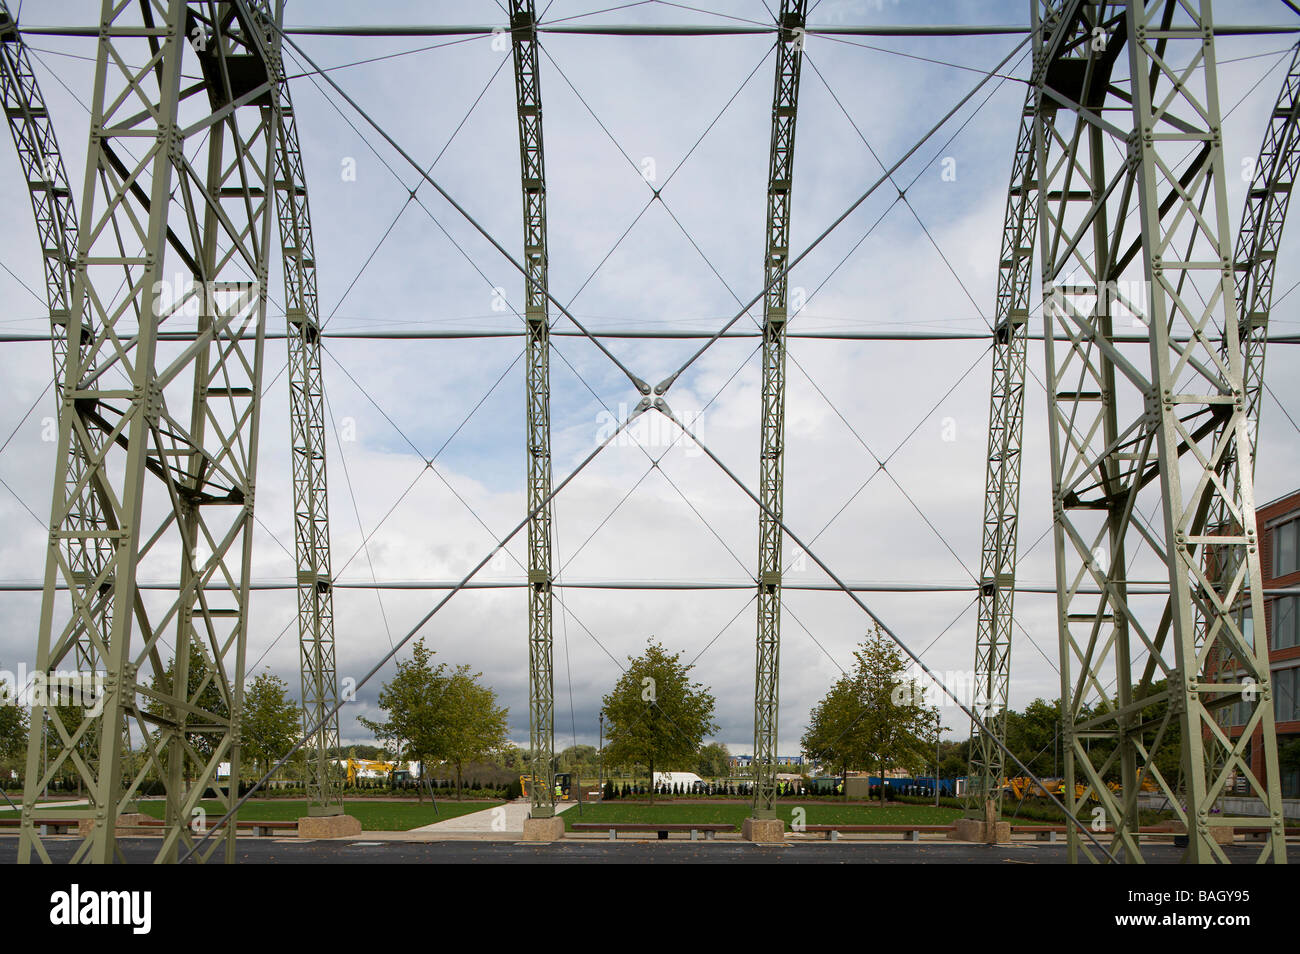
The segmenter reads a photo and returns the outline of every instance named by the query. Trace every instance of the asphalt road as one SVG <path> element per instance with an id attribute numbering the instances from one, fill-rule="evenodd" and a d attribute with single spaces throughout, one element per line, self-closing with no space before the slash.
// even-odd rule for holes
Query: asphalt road
<path id="1" fill-rule="evenodd" d="M 739 843 L 693 844 L 687 841 L 661 842 L 565 842 L 543 845 L 514 842 L 344 842 L 246 838 L 237 840 L 237 861 L 250 864 L 494 864 L 498 863 L 627 864 L 1059 864 L 1068 863 L 1064 845 L 1034 845 L 990 846 L 959 844 L 826 843 L 767 846 Z M 150 862 L 158 839 L 119 839 L 119 844 L 128 862 Z M 1177 864 L 1182 851 L 1171 846 L 1144 846 L 1148 862 Z M 71 838 L 46 840 L 53 861 L 66 861 L 79 842 Z M 0 865 L 16 862 L 18 838 L 0 838 Z M 1241 861 L 1253 860 L 1254 849 L 1232 849 Z"/>

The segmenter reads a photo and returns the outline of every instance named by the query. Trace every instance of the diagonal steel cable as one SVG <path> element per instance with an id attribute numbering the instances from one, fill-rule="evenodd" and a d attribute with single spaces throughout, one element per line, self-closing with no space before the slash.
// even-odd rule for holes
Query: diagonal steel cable
<path id="1" fill-rule="evenodd" d="M 958 697 L 902 639 L 842 579 L 803 542 L 783 520 L 764 504 L 760 497 L 737 476 L 734 471 L 675 416 L 665 400 L 661 397 L 654 400 L 652 406 L 689 435 L 694 443 L 748 496 L 766 513 L 769 518 L 813 560 L 841 591 L 845 593 L 913 662 L 923 672 L 948 696 L 959 709 L 984 731 L 989 732 L 982 719 Z M 1089 840 L 1114 863 L 1115 858 L 1084 824 L 1069 813 L 1061 802 L 1049 793 L 1052 800 Z M 1042 785 L 1042 781 L 1022 763 L 1018 757 L 990 732 L 1005 755 L 1009 757 L 1037 784 Z"/>
<path id="2" fill-rule="evenodd" d="M 817 247 L 854 212 L 909 159 L 959 112 L 993 77 L 997 71 L 1008 62 L 1031 40 L 1027 35 L 989 72 L 934 125 L 891 166 L 856 200 L 778 273 L 748 303 L 744 308 L 725 324 L 671 375 L 654 387 L 654 394 L 661 395 L 666 394 L 677 378 L 689 368 L 779 282 L 785 280 L 792 270 Z"/>
<path id="3" fill-rule="evenodd" d="M 544 508 L 596 459 L 598 455 L 650 408 L 650 399 L 643 399 L 617 427 L 612 433 L 594 447 L 582 461 L 551 489 L 550 493 L 503 537 L 499 538 L 495 546 L 476 563 L 397 643 L 392 649 L 377 661 L 354 687 L 358 690 L 366 684 L 460 592 L 464 589 L 483 568 Z M 347 700 L 338 700 L 318 724 L 309 729 L 266 773 L 253 783 L 247 792 L 178 859 L 178 863 L 186 861 L 214 834 L 232 820 L 241 806 L 258 790 L 325 724 L 336 716 Z"/>

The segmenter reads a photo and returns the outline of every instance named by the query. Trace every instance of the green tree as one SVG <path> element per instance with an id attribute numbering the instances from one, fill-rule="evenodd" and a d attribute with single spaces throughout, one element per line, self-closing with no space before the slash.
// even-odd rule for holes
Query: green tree
<path id="1" fill-rule="evenodd" d="M 652 804 L 655 767 L 665 770 L 695 765 L 704 738 L 718 729 L 712 720 L 716 701 L 703 685 L 691 681 L 692 666 L 681 662 L 681 653 L 669 654 L 651 636 L 644 655 L 629 658 L 629 665 L 620 677 L 611 693 L 603 697 L 602 706 L 606 724 L 606 761 L 614 765 L 647 765 L 650 773 Z"/>
<path id="2" fill-rule="evenodd" d="M 699 753 L 697 771 L 702 778 L 711 778 L 724 777 L 730 775 L 730 760 L 731 756 L 725 744 L 714 742 L 704 746 Z"/>
<path id="3" fill-rule="evenodd" d="M 456 767 L 457 798 L 461 798 L 463 765 L 467 762 L 490 760 L 508 745 L 508 709 L 497 705 L 496 694 L 491 688 L 480 683 L 482 673 L 471 673 L 468 666 L 460 665 L 442 681 L 436 705 L 442 725 L 435 754 Z"/>
<path id="4" fill-rule="evenodd" d="M 586 745 L 576 745 L 565 748 L 557 755 L 557 771 L 574 773 L 580 776 L 594 774 L 594 767 L 597 763 L 598 755 L 597 750 L 594 746 Z"/>
<path id="5" fill-rule="evenodd" d="M 894 641 L 885 635 L 878 625 L 856 652 L 854 676 L 862 695 L 865 713 L 862 723 L 865 756 L 870 763 L 879 767 L 881 780 L 880 798 L 883 805 L 885 798 L 884 776 L 889 768 L 902 767 L 914 773 L 924 769 L 933 750 L 933 727 L 939 719 L 937 707 L 925 705 L 920 686 L 906 676 L 907 660 Z"/>
<path id="6" fill-rule="evenodd" d="M 219 685 L 219 681 L 207 657 L 196 642 L 189 643 L 189 658 L 185 699 L 188 703 L 223 720 L 229 718 L 229 708 Z M 175 683 L 175 660 L 173 656 L 162 675 L 155 673 L 151 681 L 153 692 L 165 697 L 172 696 Z M 212 754 L 214 737 L 211 733 L 187 732 L 185 737 L 189 745 L 205 759 Z M 171 718 L 170 706 L 165 700 L 154 698 L 147 705 L 148 712 Z M 203 716 L 190 712 L 182 712 L 180 718 L 182 725 L 210 723 Z M 64 726 L 77 724 L 64 719 Z"/>
<path id="7" fill-rule="evenodd" d="M 806 757 L 823 765 L 839 767 L 841 776 L 846 777 L 849 771 L 868 769 L 861 720 L 864 714 L 864 703 L 858 686 L 850 675 L 845 675 L 836 681 L 826 695 L 811 711 L 808 726 L 800 742 Z"/>
<path id="8" fill-rule="evenodd" d="M 243 753 L 251 763 L 265 771 L 298 741 L 301 733 L 301 710 L 289 695 L 287 683 L 269 672 L 262 672 L 245 689 L 241 737 Z"/>
<path id="9" fill-rule="evenodd" d="M 1058 776 L 1061 771 L 1059 736 L 1059 709 L 1057 700 L 1048 701 L 1040 698 L 1029 703 L 1021 713 L 1008 709 L 1005 721 L 1006 743 L 1011 752 L 1031 771 L 1040 778 Z M 1006 770 L 1008 775 L 1019 776 L 1024 771 L 1011 760 L 1007 760 Z"/>
<path id="10" fill-rule="evenodd" d="M 439 711 L 439 702 L 447 677 L 445 664 L 432 665 L 433 653 L 421 638 L 413 647 L 411 659 L 398 663 L 394 677 L 382 687 L 378 697 L 378 706 L 388 717 L 382 721 L 359 718 L 358 722 L 372 732 L 397 759 L 418 762 L 424 778 L 424 763 L 441 758 L 443 721 Z M 423 790 L 417 786 L 418 798 L 422 802 Z"/>
<path id="11" fill-rule="evenodd" d="M 881 778 L 880 799 L 885 800 L 884 776 L 891 767 L 903 767 L 914 772 L 926 768 L 933 750 L 934 728 L 938 715 L 936 707 L 925 705 L 920 687 L 906 676 L 906 660 L 901 651 L 877 626 L 854 653 L 854 668 L 837 680 L 810 715 L 809 727 L 801 741 L 808 758 L 841 767 L 844 773 L 856 769 L 878 769 Z"/>
<path id="12" fill-rule="evenodd" d="M 940 744 L 940 777 L 946 779 L 959 778 L 969 775 L 969 739 L 961 741 L 945 741 Z"/>
<path id="13" fill-rule="evenodd" d="M 0 682 L 0 767 L 7 781 L 10 770 L 23 771 L 22 762 L 25 757 L 29 730 L 28 713 L 27 708 L 19 704 L 17 689 L 4 682 Z"/>

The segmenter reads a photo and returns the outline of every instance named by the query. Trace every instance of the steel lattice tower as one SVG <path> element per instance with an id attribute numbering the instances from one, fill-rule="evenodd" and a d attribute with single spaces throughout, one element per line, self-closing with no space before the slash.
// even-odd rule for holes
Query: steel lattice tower
<path id="1" fill-rule="evenodd" d="M 344 811 L 338 774 L 331 770 L 330 752 L 339 750 L 338 697 L 327 483 L 324 390 L 315 254 L 305 173 L 288 82 L 272 30 L 267 45 L 278 94 L 274 105 L 279 137 L 275 163 L 275 184 L 284 273 L 287 325 L 291 460 L 293 486 L 298 623 L 304 735 L 308 738 L 307 794 L 309 815 L 336 815 Z M 282 20 L 283 0 L 276 5 L 277 25 Z"/>
<path id="2" fill-rule="evenodd" d="M 95 647 L 108 675 L 98 706 L 82 710 L 79 724 L 65 728 L 56 718 L 48 768 L 41 772 L 39 733 L 45 707 L 33 705 L 19 860 L 50 860 L 31 818 L 46 778 L 71 767 L 91 794 L 90 833 L 75 853 L 75 860 L 114 861 L 116 816 L 150 771 L 157 770 L 166 790 L 166 826 L 157 859 L 175 860 L 206 788 L 217 787 L 232 806 L 233 788 L 218 781 L 218 766 L 228 762 L 232 781 L 240 776 L 239 738 L 262 362 L 274 125 L 269 105 L 272 86 L 256 25 L 238 3 L 103 4 L 76 271 L 68 320 L 68 341 L 90 342 L 67 354 L 57 456 L 63 473 L 55 480 L 36 669 L 49 672 L 76 641 L 109 634 Z M 148 601 L 136 586 L 141 567 L 175 568 L 179 554 L 180 589 L 162 602 Z M 93 580 L 77 573 L 63 557 L 69 537 L 87 548 L 104 542 L 111 550 Z M 160 328 L 184 321 L 187 308 L 195 312 L 195 340 L 175 350 L 159 348 Z M 100 501 L 105 530 L 79 526 L 77 498 L 89 487 Z M 167 267 L 175 262 L 193 282 L 167 300 Z M 75 610 L 68 621 L 54 616 L 58 584 L 72 591 Z M 123 735 L 128 731 L 144 745 L 139 761 L 128 763 Z M 185 62 L 204 79 L 181 90 Z M 98 759 L 80 757 L 83 740 L 98 742 Z M 233 827 L 224 838 L 227 861 L 234 859 Z M 103 619 L 109 606 L 132 608 Z"/>
<path id="3" fill-rule="evenodd" d="M 798 95 L 806 0 L 782 0 L 772 117 L 766 225 L 764 317 L 762 347 L 762 409 L 760 445 L 760 499 L 754 739 L 754 792 L 752 812 L 754 818 L 775 818 L 778 729 L 783 478 L 785 419 L 786 340 L 791 192 Z"/>
<path id="4" fill-rule="evenodd" d="M 1300 160 L 1300 53 L 1294 55 L 1260 150 L 1235 251 L 1230 248 L 1212 17 L 1208 0 L 1032 0 L 1034 65 L 1017 141 L 1004 224 L 995 318 L 972 735 L 972 801 L 999 800 L 1013 619 L 1031 264 L 1036 245 L 1041 264 L 1067 807 L 1077 819 L 1102 806 L 1114 856 L 1139 862 L 1138 791 L 1147 782 L 1174 804 L 1191 833 L 1186 861 L 1227 861 L 1216 833 L 1254 820 L 1215 813 L 1234 777 L 1265 804 L 1271 829 L 1258 860 L 1285 861 L 1268 644 L 1263 611 L 1253 485 L 1255 437 L 1280 235 Z M 339 735 L 325 464 L 324 392 L 314 250 L 301 150 L 269 0 L 159 0 L 103 5 L 80 229 L 50 120 L 21 40 L 0 0 L 0 91 L 31 197 L 44 264 L 59 403 L 59 438 L 36 667 L 43 676 L 74 660 L 81 674 L 61 687 L 80 690 L 87 670 L 107 671 L 93 710 L 33 706 L 19 859 L 50 859 L 32 820 L 38 794 L 57 773 L 75 772 L 90 794 L 90 829 L 74 860 L 114 861 L 116 820 L 150 774 L 164 779 L 167 824 L 157 860 L 172 860 L 189 844 L 195 808 L 226 762 L 237 780 L 271 220 L 278 217 L 285 270 L 299 621 L 311 814 L 341 812 L 341 794 L 327 758 Z M 529 641 L 532 816 L 554 816 L 549 305 L 537 14 L 532 0 L 511 0 L 510 19 L 519 121 L 524 225 L 528 520 Z M 783 0 L 778 20 L 763 294 L 761 430 L 759 547 L 753 817 L 775 818 L 782 534 L 784 425 L 790 187 L 806 1 Z M 1129 591 L 1142 570 L 1168 578 L 1167 600 Z M 180 578 L 175 596 L 156 597 L 137 584 L 141 576 Z M 1117 323 L 1132 315 L 1148 347 L 1140 359 Z M 1252 774 L 1246 746 L 1262 734 L 1266 776 Z M 1097 857 L 1071 828 L 1070 859 Z M 1224 718 L 1231 706 L 1246 717 L 1235 741 Z M 680 370 L 655 389 L 654 407 L 673 418 L 662 397 Z M 174 269 L 194 285 L 165 293 Z M 233 824 L 221 836 L 233 859 Z M 651 390 L 614 359 L 644 395 Z"/>
<path id="5" fill-rule="evenodd" d="M 1005 717 L 1008 701 L 1018 530 L 1024 394 L 1031 267 L 1037 226 L 1033 158 L 1033 121 L 1036 97 L 1031 94 L 1021 121 L 1004 223 L 993 341 L 988 444 L 974 675 L 973 707 L 985 724 L 983 731 L 973 724 L 967 807 L 983 809 L 983 803 L 991 799 L 999 807 L 1004 756 L 994 739 L 1005 740 Z"/>
<path id="6" fill-rule="evenodd" d="M 1035 3 L 1035 53 L 1048 59 L 1035 137 L 1045 333 L 1067 807 L 1077 818 L 1087 814 L 1086 800 L 1095 797 L 1113 829 L 1112 854 L 1138 861 L 1138 786 L 1149 779 L 1185 820 L 1190 834 L 1188 861 L 1227 860 L 1214 831 L 1246 820 L 1212 812 L 1231 772 L 1244 768 L 1274 827 L 1262 856 L 1284 861 L 1273 710 L 1263 626 L 1248 640 L 1235 615 L 1241 602 L 1263 617 L 1251 473 L 1243 467 L 1235 484 L 1222 479 L 1226 454 L 1250 443 L 1226 197 L 1210 4 L 1160 3 Z M 1161 609 L 1128 592 L 1129 567 L 1141 559 L 1166 573 L 1171 593 Z M 1116 312 L 1129 311 L 1148 329 L 1148 361 L 1138 362 L 1114 343 Z M 1250 711 L 1241 741 L 1233 743 L 1218 728 L 1216 711 L 1240 699 Z M 1250 776 L 1241 751 L 1257 726 L 1264 736 L 1267 781 Z M 1160 747 L 1177 739 L 1185 804 L 1180 808 L 1178 781 L 1159 760 Z M 1126 58 L 1133 94 L 1118 94 L 1114 74 Z M 1071 830 L 1070 859 L 1094 854 Z M 1100 599 L 1079 593 L 1084 580 L 1102 588 Z M 1047 52 L 1043 39 L 1052 32 L 1066 40 Z M 1206 517 L 1221 509 L 1230 519 L 1214 525 Z M 1231 657 L 1234 671 L 1224 672 L 1213 661 Z M 1117 144 L 1126 159 L 1114 166 Z M 1213 562 L 1233 569 L 1213 573 Z"/>
<path id="7" fill-rule="evenodd" d="M 529 631 L 528 640 L 531 770 L 530 800 L 532 818 L 547 818 L 555 815 L 554 778 L 554 719 L 551 529 L 551 482 L 548 284 L 545 175 L 535 7 L 532 0 L 511 0 L 510 11 L 520 145 L 524 230 L 526 354 L 528 551 Z"/>
<path id="8" fill-rule="evenodd" d="M 68 326 L 77 244 L 77 219 L 71 189 L 51 119 L 23 42 L 11 18 L 5 2 L 0 1 L 0 92 L 31 200 L 41 250 L 50 323 L 56 393 L 56 416 L 62 416 L 65 403 L 62 396 L 69 347 Z M 66 467 L 69 499 L 69 525 L 93 532 L 106 529 L 97 497 L 84 478 L 89 461 L 77 446 Z M 88 581 L 97 578 L 110 552 L 106 539 L 89 535 L 65 537 L 66 559 L 71 570 Z M 112 616 L 110 603 L 98 616 L 97 639 L 84 632 L 64 647 L 53 669 L 66 659 L 74 659 L 81 674 L 97 671 L 96 643 L 103 645 Z M 93 329 L 85 329 L 75 347 L 83 354 L 94 338 Z M 98 598 L 108 601 L 111 594 L 101 593 Z M 90 435 L 98 448 L 98 433 Z"/>

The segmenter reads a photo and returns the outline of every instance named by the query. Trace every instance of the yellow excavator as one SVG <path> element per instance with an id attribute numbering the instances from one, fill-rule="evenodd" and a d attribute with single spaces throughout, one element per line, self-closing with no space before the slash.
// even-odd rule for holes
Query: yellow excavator
<path id="1" fill-rule="evenodd" d="M 556 799 L 565 801 L 575 799 L 576 795 L 573 784 L 575 780 L 571 773 L 558 773 L 554 776 L 556 788 Z M 530 787 L 534 777 L 530 775 L 521 775 L 519 780 L 524 798 L 530 796 Z"/>
<path id="2" fill-rule="evenodd" d="M 347 763 L 347 784 L 354 785 L 360 773 L 381 773 L 385 776 L 390 775 L 395 767 L 394 763 L 383 761 L 348 758 Z"/>
<path id="3" fill-rule="evenodd" d="M 1043 779 L 1041 786 L 1028 776 L 1020 776 L 1006 779 L 1002 787 L 1004 795 L 1018 801 L 1028 798 L 1047 798 L 1049 794 L 1061 798 L 1064 792 L 1064 780 L 1060 778 Z M 1082 800 L 1087 792 L 1092 799 L 1096 797 L 1083 782 L 1075 781 L 1075 800 Z M 1158 792 L 1158 787 L 1150 776 L 1144 773 L 1140 788 L 1142 792 Z M 1117 794 L 1122 790 L 1118 782 L 1107 782 L 1107 788 L 1113 793 Z"/>

